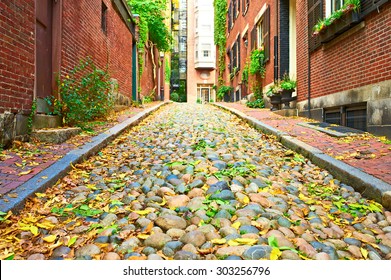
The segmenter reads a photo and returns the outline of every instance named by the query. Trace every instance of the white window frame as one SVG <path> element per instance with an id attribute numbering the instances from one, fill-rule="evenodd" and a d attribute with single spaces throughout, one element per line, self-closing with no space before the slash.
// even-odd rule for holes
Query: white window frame
<path id="1" fill-rule="evenodd" d="M 326 17 L 330 16 L 336 9 L 335 8 L 335 3 L 338 2 L 340 3 L 340 7 L 341 9 L 345 2 L 345 0 L 326 0 Z"/>

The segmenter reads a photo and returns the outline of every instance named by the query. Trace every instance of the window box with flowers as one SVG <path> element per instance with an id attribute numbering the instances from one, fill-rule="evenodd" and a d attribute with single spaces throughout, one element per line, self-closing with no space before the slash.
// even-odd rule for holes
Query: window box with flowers
<path id="1" fill-rule="evenodd" d="M 326 43 L 330 41 L 361 21 L 359 12 L 360 6 L 360 0 L 347 0 L 341 9 L 336 10 L 329 16 L 323 19 L 320 19 L 313 29 L 313 36 L 319 36 L 321 42 Z"/>

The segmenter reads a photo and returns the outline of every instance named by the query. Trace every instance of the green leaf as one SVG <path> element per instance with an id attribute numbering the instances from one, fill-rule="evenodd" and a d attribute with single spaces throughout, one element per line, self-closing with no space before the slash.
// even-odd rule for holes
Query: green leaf
<path id="1" fill-rule="evenodd" d="M 275 248 L 279 248 L 278 246 L 278 242 L 275 236 L 270 236 L 268 239 L 268 245 Z"/>

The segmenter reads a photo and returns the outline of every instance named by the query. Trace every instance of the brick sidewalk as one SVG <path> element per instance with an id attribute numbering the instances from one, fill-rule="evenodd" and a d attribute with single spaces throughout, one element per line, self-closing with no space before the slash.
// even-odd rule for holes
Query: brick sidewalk
<path id="1" fill-rule="evenodd" d="M 123 111 L 116 113 L 116 116 L 103 124 L 94 127 L 94 134 L 82 133 L 61 144 L 49 144 L 36 142 L 26 143 L 14 142 L 14 148 L 0 152 L 0 197 L 12 191 L 61 158 L 70 151 L 90 141 L 93 137 L 102 132 L 127 119 L 132 117 L 150 107 L 157 105 L 159 102 L 144 104 L 144 108 L 139 108 L 133 107 Z"/>
<path id="2" fill-rule="evenodd" d="M 380 179 L 391 184 L 391 145 L 382 142 L 379 138 L 367 133 L 360 136 L 356 136 L 340 138 L 333 137 L 316 130 L 297 125 L 303 122 L 314 122 L 314 120 L 309 120 L 305 118 L 297 117 L 283 117 L 270 111 L 269 109 L 255 109 L 249 108 L 242 104 L 238 103 L 220 103 L 223 105 L 240 111 L 256 119 L 281 131 L 288 133 L 292 136 L 316 148 L 331 156 Z"/>

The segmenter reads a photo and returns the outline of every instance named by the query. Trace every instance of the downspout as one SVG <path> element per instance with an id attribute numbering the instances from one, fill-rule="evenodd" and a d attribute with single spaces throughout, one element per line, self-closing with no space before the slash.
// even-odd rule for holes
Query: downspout
<path id="1" fill-rule="evenodd" d="M 278 22 L 279 18 L 279 11 L 278 6 L 279 0 L 275 0 L 275 30 L 274 43 L 274 80 L 277 80 L 279 77 L 279 49 L 278 38 L 279 32 L 278 28 L 279 28 Z"/>
<path id="2" fill-rule="evenodd" d="M 307 84 L 308 92 L 308 96 L 307 113 L 307 117 L 310 118 L 311 118 L 311 56 L 310 47 L 308 43 L 308 59 L 307 74 L 307 78 L 308 86 Z"/>

